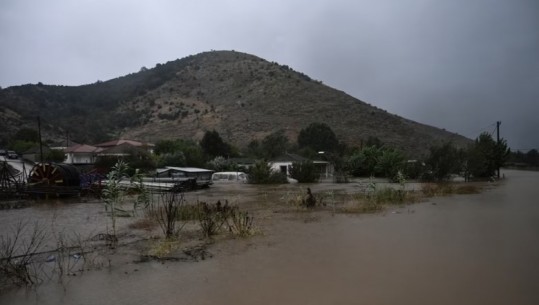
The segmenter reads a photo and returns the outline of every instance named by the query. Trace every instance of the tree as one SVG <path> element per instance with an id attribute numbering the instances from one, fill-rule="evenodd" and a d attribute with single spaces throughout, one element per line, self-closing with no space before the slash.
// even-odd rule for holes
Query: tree
<path id="1" fill-rule="evenodd" d="M 187 166 L 199 167 L 203 167 L 206 163 L 206 159 L 202 150 L 200 146 L 195 143 L 188 144 L 186 141 L 185 145 L 181 149 L 185 157 L 185 162 Z"/>
<path id="2" fill-rule="evenodd" d="M 370 176 L 374 176 L 376 173 L 377 167 L 379 160 L 384 150 L 375 146 L 369 146 L 364 148 L 358 153 L 356 153 L 349 158 L 347 162 L 347 168 L 350 173 L 355 176 L 363 176 L 365 175 Z"/>
<path id="3" fill-rule="evenodd" d="M 262 150 L 260 141 L 259 141 L 255 139 L 251 141 L 250 141 L 246 149 L 246 154 L 249 156 L 257 158 L 264 158 L 264 156 Z"/>
<path id="4" fill-rule="evenodd" d="M 44 159 L 48 162 L 55 162 L 60 163 L 64 161 L 65 161 L 66 157 L 65 153 L 61 150 L 57 149 L 51 149 L 45 154 Z"/>
<path id="5" fill-rule="evenodd" d="M 279 130 L 272 133 L 264 138 L 261 144 L 261 150 L 264 158 L 271 159 L 276 157 L 286 152 L 289 145 L 288 139 L 285 135 L 283 130 Z"/>
<path id="6" fill-rule="evenodd" d="M 163 140 L 156 143 L 155 151 L 156 155 L 160 156 L 159 165 L 175 166 L 173 164 L 177 166 L 188 166 L 203 167 L 206 161 L 204 154 L 200 146 L 195 141 L 178 139 L 176 140 Z M 170 165 L 166 163 L 170 161 Z"/>
<path id="7" fill-rule="evenodd" d="M 184 154 L 180 151 L 177 151 L 179 152 L 161 154 L 158 159 L 157 166 L 161 168 L 168 166 L 174 166 L 179 167 L 186 166 L 186 159 Z"/>
<path id="8" fill-rule="evenodd" d="M 223 141 L 218 132 L 214 130 L 210 131 L 206 131 L 200 143 L 200 145 L 203 151 L 208 157 L 213 158 L 220 156 L 226 157 L 230 155 L 231 150 L 229 145 Z"/>
<path id="9" fill-rule="evenodd" d="M 431 173 L 432 177 L 427 177 L 427 180 L 431 180 L 429 178 L 440 181 L 449 179 L 451 174 L 458 174 L 462 170 L 463 164 L 461 157 L 461 155 L 456 147 L 450 142 L 447 142 L 439 146 L 434 146 L 430 147 L 430 153 L 426 160 L 426 164 Z"/>
<path id="10" fill-rule="evenodd" d="M 155 145 L 154 152 L 156 155 L 167 154 L 172 154 L 177 152 L 180 151 L 181 146 L 179 142 L 176 140 L 159 140 Z"/>
<path id="11" fill-rule="evenodd" d="M 234 171 L 236 167 L 235 164 L 231 164 L 228 160 L 221 156 L 219 156 L 207 162 L 207 167 L 217 172 L 225 171 L 230 170 L 230 171 Z"/>
<path id="12" fill-rule="evenodd" d="M 248 174 L 248 183 L 255 184 L 273 184 L 288 183 L 285 175 L 279 172 L 273 171 L 270 165 L 262 160 L 257 162 L 249 169 Z"/>
<path id="13" fill-rule="evenodd" d="M 37 143 L 28 141 L 17 140 L 13 142 L 12 142 L 9 147 L 13 150 L 20 154 L 38 145 Z"/>
<path id="14" fill-rule="evenodd" d="M 306 128 L 300 130 L 297 140 L 298 144 L 300 148 L 309 147 L 316 151 L 328 151 L 332 152 L 337 150 L 339 142 L 335 134 L 327 124 L 323 123 L 312 123 Z"/>
<path id="15" fill-rule="evenodd" d="M 535 166 L 539 166 L 539 153 L 536 149 L 532 149 L 526 153 L 526 162 L 530 165 Z"/>
<path id="16" fill-rule="evenodd" d="M 290 176 L 295 179 L 300 183 L 312 183 L 317 181 L 319 177 L 319 173 L 317 168 L 312 161 L 306 161 L 302 162 L 293 162 L 290 171 Z"/>
<path id="17" fill-rule="evenodd" d="M 118 209 L 121 205 L 125 199 L 125 195 L 126 193 L 125 188 L 121 187 L 121 182 L 128 170 L 128 165 L 124 162 L 120 160 L 113 166 L 107 176 L 107 183 L 103 191 L 103 197 L 105 205 L 106 212 L 110 211 L 110 215 L 112 222 L 112 243 L 114 246 L 117 241 L 116 228 L 116 213 Z"/>
<path id="18" fill-rule="evenodd" d="M 358 152 L 349 157 L 347 161 L 346 162 L 346 167 L 348 172 L 352 175 L 356 177 L 358 177 L 365 174 L 367 172 L 366 171 L 363 166 L 364 162 L 364 155 L 359 152 Z"/>
<path id="19" fill-rule="evenodd" d="M 376 172 L 389 179 L 396 182 L 397 173 L 402 171 L 404 167 L 404 163 L 405 159 L 401 152 L 393 149 L 385 149 L 379 157 L 376 166 Z"/>
<path id="20" fill-rule="evenodd" d="M 495 141 L 489 133 L 482 133 L 475 141 L 475 142 L 468 152 L 468 162 L 467 162 L 469 173 L 476 178 L 485 178 L 494 176 L 498 168 L 503 166 L 507 160 L 509 155 L 509 150 L 507 147 L 506 141 L 502 139 L 498 142 Z"/>
<path id="21" fill-rule="evenodd" d="M 8 145 L 10 148 L 18 153 L 22 153 L 35 146 L 39 143 L 39 135 L 37 131 L 33 129 L 27 128 L 21 128 L 11 137 Z"/>
<path id="22" fill-rule="evenodd" d="M 15 134 L 12 138 L 12 141 L 24 141 L 28 142 L 39 143 L 39 134 L 36 130 L 28 128 L 20 128 Z"/>
<path id="23" fill-rule="evenodd" d="M 367 140 L 365 141 L 364 145 L 365 147 L 374 146 L 378 148 L 380 148 L 384 146 L 383 142 L 377 137 L 373 136 L 369 136 Z"/>

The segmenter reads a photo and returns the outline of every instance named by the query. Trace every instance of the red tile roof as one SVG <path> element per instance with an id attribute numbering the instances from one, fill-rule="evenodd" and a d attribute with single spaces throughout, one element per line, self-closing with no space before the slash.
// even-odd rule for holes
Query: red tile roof
<path id="1" fill-rule="evenodd" d="M 64 152 L 67 153 L 95 153 L 99 152 L 103 150 L 102 148 L 84 144 L 76 144 L 78 145 L 71 146 L 67 148 L 64 149 Z"/>

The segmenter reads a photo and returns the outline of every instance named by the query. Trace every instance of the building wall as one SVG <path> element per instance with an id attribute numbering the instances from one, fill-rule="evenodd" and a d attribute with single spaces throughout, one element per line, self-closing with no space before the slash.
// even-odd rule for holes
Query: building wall
<path id="1" fill-rule="evenodd" d="M 77 153 L 79 154 L 68 153 L 67 156 L 65 163 L 74 164 L 91 164 L 95 163 L 95 158 L 93 154 L 89 153 Z"/>
<path id="2" fill-rule="evenodd" d="M 292 162 L 271 162 L 270 165 L 272 170 L 276 171 L 277 172 L 282 172 L 289 176 L 289 168 L 292 164 Z"/>

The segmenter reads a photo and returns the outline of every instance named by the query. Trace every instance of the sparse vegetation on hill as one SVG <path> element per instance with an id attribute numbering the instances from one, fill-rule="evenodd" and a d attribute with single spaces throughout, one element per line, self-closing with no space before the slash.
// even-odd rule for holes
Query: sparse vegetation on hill
<path id="1" fill-rule="evenodd" d="M 307 76 L 288 67 L 267 61 L 252 55 L 231 51 L 213 51 L 186 57 L 114 79 L 76 87 L 44 85 L 26 85 L 6 88 L 0 91 L 0 141 L 5 143 L 19 128 L 35 128 L 37 115 L 41 117 L 44 138 L 53 140 L 64 139 L 67 133 L 76 143 L 97 142 L 119 137 L 130 138 L 153 142 L 166 139 L 192 139 L 199 142 L 207 131 L 217 130 L 225 142 L 241 149 L 253 141 L 260 140 L 278 130 L 282 130 L 284 136 L 290 140 L 295 140 L 302 129 L 318 121 L 330 127 L 341 141 L 350 146 L 360 146 L 370 137 L 380 138 L 387 145 L 411 154 L 427 153 L 429 145 L 451 141 L 459 147 L 469 143 L 468 139 L 446 131 L 414 122 L 389 113 L 312 79 Z"/>

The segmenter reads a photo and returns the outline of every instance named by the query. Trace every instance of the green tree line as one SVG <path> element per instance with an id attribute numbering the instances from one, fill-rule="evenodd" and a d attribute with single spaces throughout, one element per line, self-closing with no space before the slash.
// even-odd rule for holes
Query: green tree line
<path id="1" fill-rule="evenodd" d="M 384 177 L 394 181 L 403 175 L 409 179 L 417 179 L 429 181 L 445 181 L 458 174 L 469 179 L 482 179 L 495 176 L 497 169 L 505 164 L 510 156 L 516 160 L 526 160 L 533 164 L 537 164 L 537 151 L 533 150 L 525 154 L 511 154 L 504 139 L 496 142 L 490 134 L 482 133 L 469 147 L 459 148 L 449 142 L 432 146 L 426 156 L 408 156 L 397 148 L 385 146 L 383 142 L 374 137 L 367 138 L 363 147 L 348 147 L 342 143 L 328 125 L 321 123 L 313 123 L 301 129 L 295 142 L 291 142 L 282 130 L 278 130 L 261 139 L 254 139 L 245 148 L 240 149 L 226 142 L 216 130 L 206 131 L 200 142 L 184 139 L 162 140 L 156 143 L 153 155 L 147 153 L 134 151 L 126 161 L 133 167 L 149 172 L 158 167 L 171 166 L 185 166 L 210 168 L 217 171 L 240 170 L 237 164 L 231 161 L 238 157 L 247 158 L 261 162 L 252 168 L 252 176 L 263 183 L 277 183 L 287 180 L 271 176 L 270 169 L 261 165 L 287 152 L 297 154 L 309 160 L 325 160 L 332 164 L 336 174 L 357 177 Z M 290 171 L 291 176 L 301 182 L 316 182 L 320 171 L 309 161 L 294 163 Z M 38 135 L 34 130 L 22 129 L 12 138 L 9 146 L 20 153 L 38 143 Z M 117 162 L 116 158 L 101 158 L 95 166 L 108 169 Z M 63 156 L 54 152 L 47 156 L 48 161 L 63 162 Z"/>

